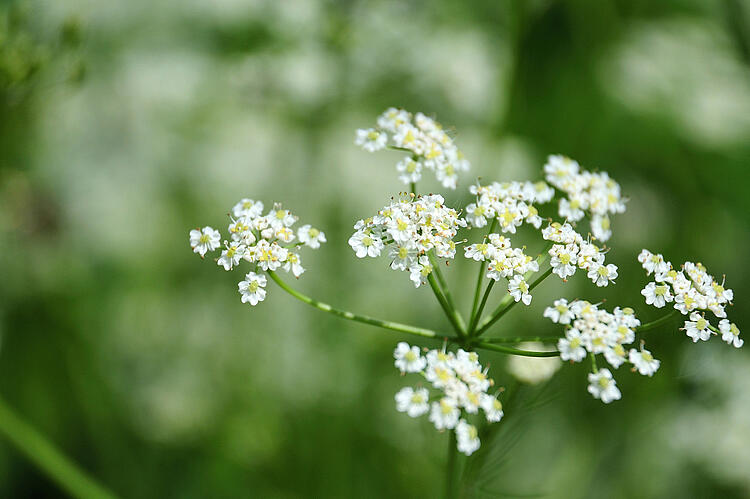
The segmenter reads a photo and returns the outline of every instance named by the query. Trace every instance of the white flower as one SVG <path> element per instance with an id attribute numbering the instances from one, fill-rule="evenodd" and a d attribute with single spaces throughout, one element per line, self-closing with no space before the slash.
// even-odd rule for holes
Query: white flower
<path id="1" fill-rule="evenodd" d="M 415 245 L 411 242 L 407 242 L 400 245 L 395 245 L 390 247 L 388 256 L 392 259 L 391 268 L 394 270 L 406 270 L 417 263 L 417 253 Z"/>
<path id="2" fill-rule="evenodd" d="M 190 244 L 194 252 L 198 254 L 203 258 L 208 251 L 213 251 L 219 247 L 221 238 L 220 233 L 209 226 L 207 226 L 202 229 L 195 229 L 190 231 Z"/>
<path id="3" fill-rule="evenodd" d="M 504 415 L 502 403 L 497 398 L 497 397 L 486 394 L 482 394 L 480 404 L 482 409 L 485 413 L 486 418 L 488 422 L 499 422 Z"/>
<path id="4" fill-rule="evenodd" d="M 410 121 L 411 117 L 407 111 L 398 109 L 392 107 L 385 111 L 377 120 L 377 126 L 388 131 L 395 132 L 396 128 L 401 125 Z"/>
<path id="5" fill-rule="evenodd" d="M 610 348 L 607 348 L 604 352 L 605 358 L 610 365 L 616 369 L 618 368 L 625 362 L 627 353 L 624 348 L 619 342 Z"/>
<path id="6" fill-rule="evenodd" d="M 431 273 L 433 269 L 428 257 L 424 255 L 419 257 L 418 261 L 409 268 L 410 275 L 410 279 L 417 289 Z"/>
<path id="7" fill-rule="evenodd" d="M 598 240 L 604 242 L 610 238 L 612 234 L 609 216 L 596 214 L 592 217 L 591 222 L 591 228 L 593 236 Z"/>
<path id="8" fill-rule="evenodd" d="M 298 254 L 293 252 L 289 251 L 285 262 L 282 268 L 287 272 L 291 271 L 293 275 L 298 279 L 305 270 L 301 264 L 301 260 Z"/>
<path id="9" fill-rule="evenodd" d="M 478 243 L 464 247 L 465 257 L 477 261 L 484 261 L 492 257 L 494 251 L 494 246 L 487 243 Z"/>
<path id="10" fill-rule="evenodd" d="M 707 341 L 711 335 L 710 324 L 702 315 L 697 312 L 690 313 L 690 321 L 685 321 L 684 326 L 685 333 L 692 339 L 694 343 L 700 340 Z"/>
<path id="11" fill-rule="evenodd" d="M 371 233 L 363 231 L 358 231 L 353 235 L 351 236 L 348 242 L 350 246 L 354 249 L 357 257 L 359 258 L 363 258 L 367 256 L 372 257 L 376 257 L 380 255 L 380 253 L 384 246 L 382 240 Z"/>
<path id="12" fill-rule="evenodd" d="M 252 272 L 246 273 L 245 280 L 238 283 L 238 289 L 241 295 L 241 301 L 244 303 L 249 303 L 253 306 L 265 299 L 266 293 L 265 288 L 267 281 L 266 276 Z"/>
<path id="13" fill-rule="evenodd" d="M 397 127 L 395 135 L 393 137 L 396 146 L 408 149 L 417 154 L 423 153 L 425 149 L 422 133 L 415 127 L 407 122 Z"/>
<path id="14" fill-rule="evenodd" d="M 640 292 L 645 298 L 646 304 L 653 305 L 658 308 L 664 307 L 667 302 L 672 302 L 674 298 L 670 292 L 668 284 L 658 284 L 651 282 Z"/>
<path id="15" fill-rule="evenodd" d="M 571 200 L 564 198 L 559 201 L 559 215 L 563 218 L 575 222 L 581 220 L 585 216 L 585 212 L 583 210 L 584 206 L 580 199 L 573 199 Z"/>
<path id="16" fill-rule="evenodd" d="M 621 398 L 621 394 L 611 373 L 607 368 L 601 368 L 595 373 L 589 373 L 588 378 L 589 383 L 588 392 L 592 394 L 594 398 L 601 399 L 605 404 Z"/>
<path id="17" fill-rule="evenodd" d="M 564 279 L 575 274 L 576 270 L 578 247 L 576 244 L 569 244 L 567 245 L 555 245 L 548 251 L 551 256 L 550 263 L 553 269 L 552 272 Z"/>
<path id="18" fill-rule="evenodd" d="M 218 265 L 222 266 L 227 271 L 231 270 L 235 265 L 239 264 L 240 260 L 245 256 L 246 246 L 225 242 L 226 249 L 222 251 L 220 258 L 217 261 Z"/>
<path id="19" fill-rule="evenodd" d="M 399 178 L 404 184 L 417 183 L 421 178 L 421 174 L 423 167 L 422 163 L 420 161 L 416 161 L 410 157 L 406 157 L 396 165 L 397 171 L 400 173 Z"/>
<path id="20" fill-rule="evenodd" d="M 705 300 L 703 296 L 701 296 L 697 290 L 693 288 L 689 288 L 687 291 L 677 294 L 674 299 L 675 303 L 674 308 L 681 312 L 684 316 L 695 309 L 704 308 Z"/>
<path id="21" fill-rule="evenodd" d="M 553 322 L 561 324 L 570 324 L 573 317 L 573 314 L 570 309 L 566 299 L 562 298 L 554 301 L 552 306 L 545 309 L 543 316 L 551 319 Z"/>
<path id="22" fill-rule="evenodd" d="M 738 328 L 734 323 L 730 323 L 727 319 L 722 319 L 719 323 L 719 329 L 722 334 L 722 340 L 735 347 L 740 348 L 744 344 L 744 340 L 740 339 L 740 332 Z"/>
<path id="23" fill-rule="evenodd" d="M 516 275 L 509 281 L 508 290 L 509 294 L 513 297 L 516 302 L 522 301 L 525 305 L 529 305 L 533 297 L 529 293 L 529 286 L 522 275 Z"/>
<path id="24" fill-rule="evenodd" d="M 587 353 L 580 332 L 574 328 L 566 330 L 566 336 L 558 341 L 557 347 L 560 352 L 560 358 L 563 360 L 570 360 L 574 362 L 580 362 L 586 357 Z"/>
<path id="25" fill-rule="evenodd" d="M 662 274 L 667 272 L 671 266 L 666 262 L 661 254 L 654 254 L 645 249 L 644 248 L 637 258 L 649 275 L 652 273 Z"/>
<path id="26" fill-rule="evenodd" d="M 446 188 L 455 189 L 457 185 L 458 176 L 457 171 L 454 165 L 450 163 L 446 164 L 440 163 L 436 170 L 436 175 L 437 179 L 441 182 L 442 186 Z"/>
<path id="27" fill-rule="evenodd" d="M 421 356 L 418 346 L 411 346 L 404 342 L 399 342 L 394 352 L 395 365 L 402 373 L 409 372 L 420 372 L 426 367 L 426 359 Z"/>
<path id="28" fill-rule="evenodd" d="M 561 155 L 550 155 L 544 167 L 544 173 L 545 171 L 547 181 L 556 186 L 566 185 L 563 183 L 568 179 L 578 174 L 580 167 L 576 161 Z"/>
<path id="29" fill-rule="evenodd" d="M 459 389 L 461 393 L 458 398 L 462 406 L 467 413 L 474 414 L 478 413 L 479 408 L 481 403 L 481 397 L 484 393 L 480 391 L 464 390 L 460 388 Z"/>
<path id="30" fill-rule="evenodd" d="M 641 350 L 631 349 L 629 353 L 629 362 L 634 365 L 638 372 L 642 375 L 652 376 L 658 369 L 660 364 L 660 361 L 654 358 L 649 351 L 641 347 Z"/>
<path id="31" fill-rule="evenodd" d="M 458 423 L 456 430 L 457 446 L 458 450 L 468 456 L 480 448 L 480 440 L 478 437 L 478 431 L 474 426 L 468 423 L 462 418 Z"/>
<path id="32" fill-rule="evenodd" d="M 355 144 L 361 147 L 368 152 L 374 152 L 383 149 L 386 145 L 388 138 L 387 133 L 379 131 L 372 128 L 367 129 L 358 129 L 356 132 Z"/>
<path id="33" fill-rule="evenodd" d="M 596 245 L 585 241 L 580 244 L 580 248 L 578 254 L 578 265 L 580 268 L 588 271 L 593 266 L 599 264 L 599 265 L 604 264 L 605 258 L 604 254 L 599 249 Z"/>
<path id="34" fill-rule="evenodd" d="M 318 249 L 321 243 L 327 242 L 325 234 L 321 231 L 307 224 L 298 229 L 298 235 L 299 241 L 303 243 L 307 246 L 314 249 Z"/>
<path id="35" fill-rule="evenodd" d="M 603 264 L 593 263 L 589 269 L 588 274 L 589 279 L 599 287 L 603 287 L 608 285 L 612 281 L 618 277 L 617 266 L 613 264 L 604 265 Z"/>
<path id="36" fill-rule="evenodd" d="M 405 387 L 395 394 L 395 399 L 398 412 L 405 412 L 411 417 L 415 418 L 427 413 L 429 410 L 429 393 L 427 389 L 423 388 L 415 390 L 410 387 Z"/>
<path id="37" fill-rule="evenodd" d="M 277 231 L 283 227 L 290 227 L 297 221 L 297 217 L 292 214 L 289 210 L 283 209 L 280 203 L 276 203 L 271 211 L 266 216 L 270 227 Z"/>
<path id="38" fill-rule="evenodd" d="M 487 225 L 487 216 L 494 216 L 494 212 L 487 206 L 481 203 L 477 204 L 473 203 L 468 205 L 465 210 L 465 218 L 473 227 L 480 228 Z"/>
<path id="39" fill-rule="evenodd" d="M 250 218 L 250 219 L 258 217 L 262 214 L 264 206 L 262 202 L 253 200 L 248 198 L 243 198 L 232 208 L 232 212 L 235 218 Z"/>
<path id="40" fill-rule="evenodd" d="M 460 411 L 455 400 L 447 397 L 442 397 L 439 402 L 432 402 L 429 419 L 434 425 L 436 429 L 440 430 L 447 429 L 453 429 L 456 425 L 460 416 Z"/>
<path id="41" fill-rule="evenodd" d="M 266 240 L 262 240 L 256 245 L 254 252 L 254 259 L 260 268 L 265 271 L 278 269 L 287 258 L 288 254 L 288 250 L 280 246 L 275 242 L 269 244 Z"/>

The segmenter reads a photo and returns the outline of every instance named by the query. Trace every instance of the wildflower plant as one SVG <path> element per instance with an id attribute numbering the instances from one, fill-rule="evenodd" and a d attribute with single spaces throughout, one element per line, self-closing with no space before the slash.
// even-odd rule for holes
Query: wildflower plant
<path id="1" fill-rule="evenodd" d="M 355 143 L 368 152 L 388 150 L 407 154 L 396 163 L 397 178 L 410 189 L 397 195 L 369 217 L 356 221 L 348 241 L 355 258 L 387 258 L 391 269 L 407 273 L 415 288 L 428 285 L 446 316 L 451 333 L 379 319 L 337 308 L 300 293 L 277 273 L 281 269 L 298 278 L 304 273 L 299 252 L 305 246 L 316 250 L 327 240 L 323 232 L 309 224 L 294 229 L 297 217 L 276 203 L 267 213 L 260 201 L 241 199 L 230 211 L 226 239 L 210 226 L 190 231 L 190 245 L 201 257 L 221 249 L 215 263 L 227 271 L 242 267 L 243 279 L 237 283 L 241 301 L 254 306 L 265 299 L 268 279 L 302 302 L 342 318 L 425 339 L 443 340 L 442 349 L 425 349 L 401 341 L 394 350 L 395 366 L 403 375 L 418 379 L 395 393 L 396 410 L 414 418 L 426 417 L 438 431 L 450 431 L 453 450 L 469 455 L 480 447 L 481 426 L 500 422 L 504 413 L 499 390 L 490 376 L 490 370 L 479 363 L 478 349 L 525 357 L 558 357 L 573 364 L 590 360 L 587 391 L 606 405 L 623 397 L 614 375 L 624 363 L 640 375 L 653 377 L 661 364 L 646 347 L 642 333 L 668 323 L 676 312 L 686 316 L 683 330 L 695 342 L 717 335 L 734 347 L 742 347 L 739 328 L 726 318 L 734 294 L 700 264 L 685 262 L 678 270 L 660 255 L 644 250 L 637 257 L 652 280 L 641 292 L 646 304 L 661 308 L 671 304 L 675 311 L 643 325 L 630 305 L 616 306 L 608 310 L 600 303 L 561 297 L 545 309 L 542 315 L 562 327 L 559 336 L 543 338 L 484 337 L 487 332 L 520 302 L 526 307 L 532 302 L 534 289 L 553 274 L 563 283 L 580 271 L 599 289 L 615 284 L 619 267 L 607 259 L 614 215 L 625 213 L 627 202 L 618 183 L 603 172 L 588 171 L 571 158 L 552 154 L 543 167 L 544 179 L 469 185 L 472 202 L 460 208 L 449 207 L 441 194 L 419 194 L 418 184 L 429 170 L 446 189 L 457 189 L 459 174 L 468 171 L 469 164 L 442 126 L 425 114 L 390 108 L 377 118 L 375 127 L 356 131 Z M 441 271 L 459 255 L 478 266 L 471 310 L 463 317 Z M 546 247 L 536 255 L 513 240 L 523 224 L 532 227 Z M 530 339 L 556 345 L 557 350 L 518 348 Z M 494 286 L 502 281 L 505 293 L 485 314 Z"/>

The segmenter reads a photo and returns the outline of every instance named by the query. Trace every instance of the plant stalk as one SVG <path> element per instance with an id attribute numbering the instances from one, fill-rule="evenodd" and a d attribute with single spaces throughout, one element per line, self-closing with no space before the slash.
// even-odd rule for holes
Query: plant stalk
<path id="1" fill-rule="evenodd" d="M 84 499 L 111 499 L 115 497 L 112 493 L 96 482 L 76 464 L 63 454 L 41 434 L 12 411 L 2 398 L 0 398 L 0 432 L 21 452 L 50 478 L 71 496 Z"/>

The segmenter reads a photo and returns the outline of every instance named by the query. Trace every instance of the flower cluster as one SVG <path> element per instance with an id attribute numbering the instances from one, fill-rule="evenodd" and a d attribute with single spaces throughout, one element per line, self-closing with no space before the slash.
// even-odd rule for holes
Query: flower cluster
<path id="1" fill-rule="evenodd" d="M 526 305 L 530 304 L 532 297 L 529 293 L 530 289 L 524 275 L 529 272 L 536 272 L 540 269 L 538 262 L 533 258 L 525 254 L 522 249 L 512 248 L 510 240 L 502 235 L 491 233 L 488 239 L 481 243 L 472 244 L 464 248 L 466 257 L 478 261 L 489 261 L 486 277 L 498 282 L 502 277 L 508 280 L 508 290 L 516 302 L 521 301 Z"/>
<path id="2" fill-rule="evenodd" d="M 401 342 L 394 351 L 395 365 L 402 373 L 420 373 L 430 384 L 435 394 L 431 395 L 429 389 L 424 387 L 406 387 L 397 392 L 395 396 L 397 410 L 415 418 L 429 413 L 429 419 L 438 430 L 455 429 L 456 433 L 458 450 L 468 456 L 480 447 L 478 432 L 475 426 L 467 422 L 468 415 L 478 414 L 480 409 L 484 412 L 486 420 L 491 423 L 500 421 L 503 416 L 502 404 L 496 396 L 486 393 L 494 383 L 487 376 L 487 369 L 483 369 L 475 352 L 469 352 L 459 349 L 457 353 L 446 352 L 445 347 L 441 350 L 429 350 L 423 357 L 418 347 Z"/>
<path id="3" fill-rule="evenodd" d="M 456 189 L 458 173 L 469 169 L 469 163 L 439 123 L 421 113 L 412 114 L 404 110 L 390 108 L 377 119 L 377 127 L 357 130 L 355 143 L 370 153 L 383 149 L 389 145 L 395 149 L 410 152 L 410 156 L 404 158 L 397 165 L 400 180 L 406 184 L 415 183 L 421 179 L 423 170 L 432 170 L 445 188 Z"/>
<path id="4" fill-rule="evenodd" d="M 724 287 L 724 280 L 720 283 L 711 275 L 701 263 L 685 262 L 679 270 L 674 269 L 671 262 L 665 260 L 662 254 L 654 254 L 644 248 L 638 256 L 638 260 L 649 275 L 654 274 L 654 281 L 647 284 L 641 292 L 647 303 L 661 309 L 668 303 L 674 303 L 674 308 L 690 319 L 684 322 L 684 331 L 694 342 L 707 340 L 714 334 L 721 333 L 723 341 L 739 349 L 745 341 L 739 338 L 740 332 L 737 326 L 726 319 L 726 306 L 731 304 L 733 297 L 733 290 Z M 713 326 L 705 316 L 707 311 L 712 312 L 715 317 L 720 319 L 717 327 Z"/>
<path id="5" fill-rule="evenodd" d="M 459 227 L 465 227 L 466 223 L 454 209 L 448 208 L 444 205 L 444 199 L 439 195 L 416 196 L 412 194 L 385 207 L 374 217 L 358 221 L 353 228 L 357 231 L 350 237 L 348 242 L 359 258 L 379 256 L 387 247 L 392 269 L 410 272 L 410 278 L 416 287 L 420 286 L 433 270 L 427 253 L 434 250 L 435 256 L 443 258 L 455 258 L 456 244 L 453 240 Z"/>
<path id="6" fill-rule="evenodd" d="M 594 237 L 602 242 L 606 241 L 611 237 L 610 214 L 623 213 L 625 209 L 625 204 L 619 184 L 609 177 L 606 172 L 594 173 L 582 169 L 576 161 L 560 155 L 551 155 L 544 167 L 547 181 L 568 196 L 560 200 L 558 210 L 560 216 L 572 222 L 580 221 L 588 211 L 591 215 L 591 230 Z"/>
<path id="7" fill-rule="evenodd" d="M 467 220 L 473 227 L 480 228 L 488 224 L 488 220 L 496 219 L 502 232 L 515 233 L 517 227 L 526 222 L 538 229 L 543 222 L 534 203 L 541 204 L 551 201 L 554 195 L 554 190 L 544 182 L 528 183 L 515 182 L 499 183 L 495 182 L 487 186 L 475 185 L 470 186 L 470 192 L 476 196 L 476 202 L 468 205 L 465 210 Z"/>
<path id="8" fill-rule="evenodd" d="M 549 249 L 550 263 L 554 273 L 564 280 L 573 275 L 579 268 L 587 272 L 588 278 L 599 287 L 607 286 L 611 282 L 618 277 L 618 267 L 613 264 L 605 264 L 605 252 L 590 241 L 586 241 L 568 222 L 563 224 L 553 223 L 541 231 L 545 239 L 554 242 L 553 246 Z"/>
<path id="9" fill-rule="evenodd" d="M 652 376 L 657 370 L 660 364 L 644 346 L 642 341 L 639 349 L 625 347 L 635 342 L 635 330 L 640 324 L 632 309 L 618 307 L 611 313 L 587 301 L 575 301 L 571 303 L 561 297 L 544 311 L 544 316 L 555 322 L 566 326 L 565 337 L 560 339 L 557 346 L 562 360 L 569 360 L 573 362 L 582 362 L 589 354 L 595 367 L 595 355 L 602 354 L 611 367 L 618 369 L 625 361 L 633 365 L 633 369 L 643 375 Z M 594 372 L 589 375 L 589 393 L 606 403 L 622 398 L 610 371 L 606 368 L 598 369 L 594 368 Z"/>
<path id="10" fill-rule="evenodd" d="M 326 241 L 325 233 L 309 225 L 304 225 L 293 231 L 292 227 L 299 219 L 277 203 L 263 216 L 264 207 L 262 202 L 245 198 L 238 202 L 231 210 L 228 228 L 230 239 L 224 241 L 224 248 L 216 261 L 218 265 L 229 271 L 239 265 L 242 260 L 253 264 L 253 270 L 247 273 L 244 280 L 238 283 L 242 303 L 249 303 L 253 306 L 265 299 L 266 276 L 255 271 L 274 271 L 281 268 L 298 278 L 304 271 L 298 251 L 301 245 L 316 249 Z M 193 250 L 203 258 L 207 252 L 216 250 L 220 245 L 220 232 L 208 226 L 190 231 L 190 243 Z"/>

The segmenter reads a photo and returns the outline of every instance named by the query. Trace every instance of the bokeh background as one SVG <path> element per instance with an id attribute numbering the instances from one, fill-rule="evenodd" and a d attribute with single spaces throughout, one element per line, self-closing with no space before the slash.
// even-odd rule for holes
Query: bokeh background
<path id="1" fill-rule="evenodd" d="M 634 258 L 643 247 L 662 252 L 674 262 L 701 261 L 736 292 L 730 315 L 750 339 L 750 314 L 744 305 L 750 294 L 750 3 L 746 0 L 494 1 L 419 1 L 181 0 L 110 2 L 0 1 L 0 394 L 10 406 L 110 489 L 124 497 L 434 497 L 442 493 L 446 435 L 394 411 L 393 394 L 403 384 L 390 357 L 400 336 L 333 318 L 293 300 L 270 282 L 267 300 L 255 309 L 240 303 L 236 288 L 240 273 L 228 273 L 190 253 L 187 232 L 200 224 L 225 228 L 227 210 L 241 197 L 282 201 L 304 221 L 323 228 L 330 242 L 308 255 L 300 289 L 326 301 L 361 312 L 442 329 L 447 325 L 428 289 L 414 290 L 404 274 L 386 271 L 387 261 L 357 261 L 346 243 L 354 221 L 372 213 L 401 188 L 394 169 L 398 153 L 366 154 L 353 145 L 354 129 L 369 126 L 388 105 L 431 114 L 452 130 L 473 166 L 457 191 L 445 194 L 451 205 L 464 206 L 472 180 L 538 179 L 547 153 L 565 153 L 591 169 L 609 171 L 631 199 L 626 214 L 616 217 L 609 259 L 621 268 L 617 284 L 601 290 L 583 278 L 564 285 L 552 279 L 537 288 L 531 308 L 517 307 L 492 333 L 496 335 L 551 335 L 560 331 L 540 314 L 559 295 L 634 307 L 645 322 L 661 315 L 644 304 L 639 292 L 647 280 Z M 624 399 L 606 407 L 586 392 L 586 366 L 564 366 L 548 383 L 521 386 L 506 373 L 503 355 L 481 354 L 510 400 L 500 428 L 464 466 L 463 492 L 466 497 L 750 497 L 750 354 L 715 340 L 695 346 L 675 325 L 647 333 L 648 346 L 663 364 L 653 379 L 617 371 Z M 0 497 L 58 497 L 61 490 L 4 440 L 0 438 Z M 475 269 L 458 261 L 447 276 L 465 310 L 469 304 Z M 422 188 L 439 189 L 432 178 Z"/>

